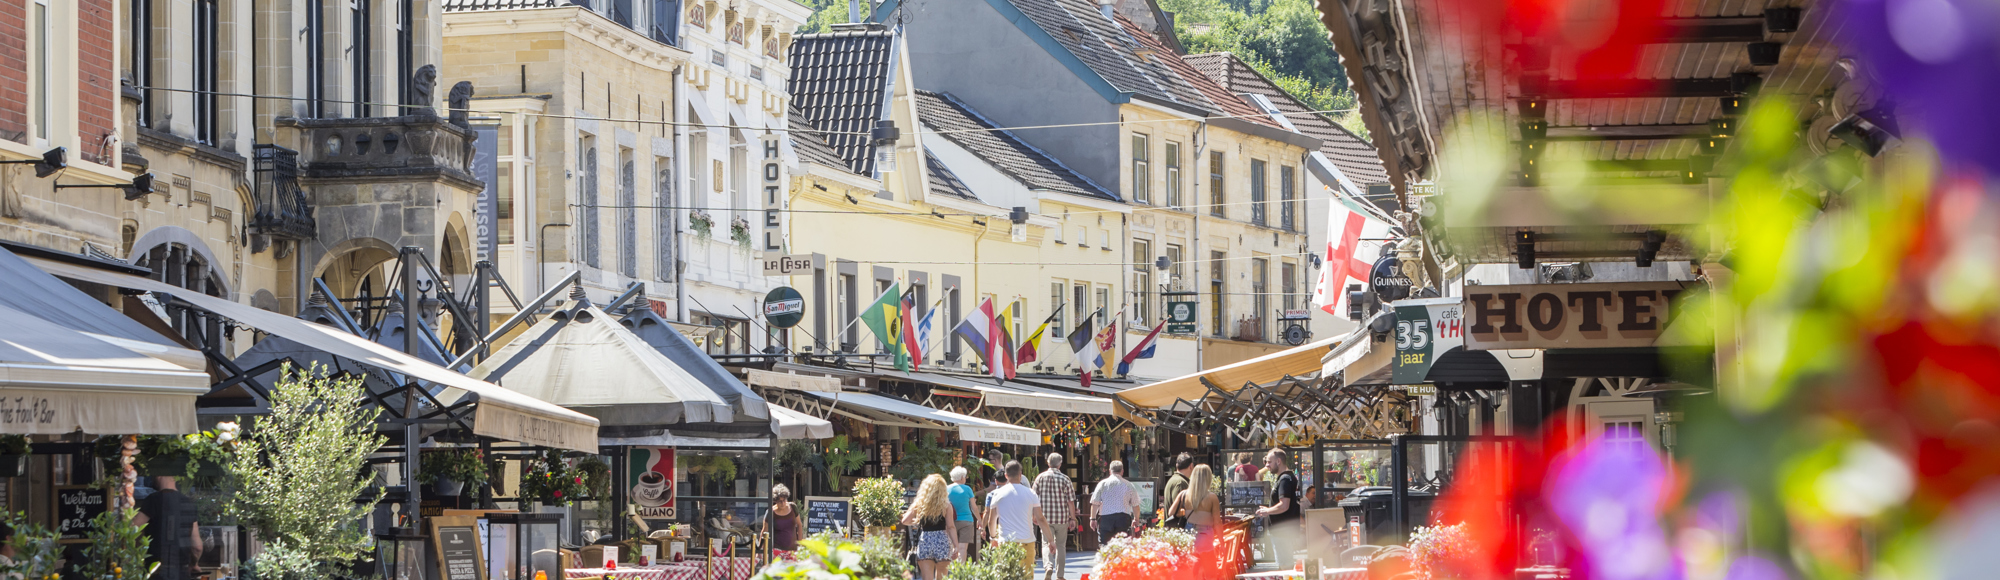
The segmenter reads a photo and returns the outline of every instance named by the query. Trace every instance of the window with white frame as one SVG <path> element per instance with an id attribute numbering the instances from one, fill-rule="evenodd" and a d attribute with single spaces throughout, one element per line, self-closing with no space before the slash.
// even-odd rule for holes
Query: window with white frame
<path id="1" fill-rule="evenodd" d="M 29 49 L 27 66 L 29 75 L 29 140 L 38 147 L 48 146 L 52 133 L 51 127 L 55 118 L 52 112 L 56 93 L 52 73 L 55 45 L 50 0 L 32 0 L 29 4 L 27 45 Z"/>
<path id="2" fill-rule="evenodd" d="M 599 235 L 598 166 L 596 142 L 595 136 L 584 134 L 579 138 L 577 191 L 575 202 L 578 206 L 579 224 L 576 229 L 580 238 L 579 249 L 582 262 L 594 268 L 602 267 L 599 258 Z"/>
<path id="3" fill-rule="evenodd" d="M 1165 204 L 1170 207 L 1181 207 L 1183 202 L 1181 194 L 1181 162 L 1180 143 L 1169 141 L 1165 143 L 1163 159 L 1165 166 Z"/>
<path id="4" fill-rule="evenodd" d="M 1142 203 L 1151 203 L 1150 186 L 1150 156 L 1149 136 L 1139 133 L 1132 133 L 1131 138 L 1132 158 L 1131 181 L 1131 194 L 1133 202 Z"/>

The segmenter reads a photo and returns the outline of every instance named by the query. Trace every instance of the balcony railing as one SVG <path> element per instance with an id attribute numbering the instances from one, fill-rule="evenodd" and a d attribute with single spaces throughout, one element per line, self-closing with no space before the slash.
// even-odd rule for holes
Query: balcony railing
<path id="1" fill-rule="evenodd" d="M 252 233 L 294 240 L 310 239 L 316 236 L 316 224 L 313 213 L 314 209 L 299 184 L 298 155 L 296 151 L 272 144 L 259 144 L 254 146 L 254 171 L 256 179 L 253 194 L 255 205 L 249 225 Z"/>

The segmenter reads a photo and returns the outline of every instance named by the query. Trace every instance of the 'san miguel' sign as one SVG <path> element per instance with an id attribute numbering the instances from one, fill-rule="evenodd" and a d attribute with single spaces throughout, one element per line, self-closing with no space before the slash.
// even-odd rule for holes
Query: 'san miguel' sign
<path id="1" fill-rule="evenodd" d="M 1540 348 L 1618 348 L 1655 346 L 1674 316 L 1673 299 L 1692 282 L 1635 282 L 1627 283 L 1483 286 L 1467 286 L 1465 292 L 1466 349 L 1477 350 Z"/>

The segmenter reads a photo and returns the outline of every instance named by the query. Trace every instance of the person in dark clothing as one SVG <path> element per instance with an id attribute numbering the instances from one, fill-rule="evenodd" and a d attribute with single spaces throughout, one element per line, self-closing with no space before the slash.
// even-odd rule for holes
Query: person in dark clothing
<path id="1" fill-rule="evenodd" d="M 156 580 L 186 580 L 192 578 L 197 557 L 202 550 L 198 526 L 196 507 L 193 501 L 178 491 L 174 477 L 161 476 L 154 478 L 157 491 L 139 502 L 140 513 L 133 522 L 145 526 L 150 539 L 148 546 L 148 560 L 160 563 L 152 578 Z"/>
<path id="2" fill-rule="evenodd" d="M 1189 487 L 1189 478 L 1194 466 L 1194 459 L 1189 453 L 1183 452 L 1176 457 L 1174 464 L 1176 470 L 1167 479 L 1163 487 L 1163 492 L 1155 506 L 1170 506 L 1180 493 Z M 1185 518 L 1177 517 L 1170 513 L 1165 517 L 1169 528 L 1186 528 Z"/>
<path id="3" fill-rule="evenodd" d="M 1282 569 L 1291 569 L 1302 543 L 1303 534 L 1300 499 L 1300 486 L 1298 476 L 1288 468 L 1286 454 L 1282 449 L 1274 448 L 1265 456 L 1265 467 L 1268 472 L 1279 474 L 1276 486 L 1272 489 L 1271 505 L 1260 507 L 1256 515 L 1269 517 L 1267 528 L 1276 557 Z"/>

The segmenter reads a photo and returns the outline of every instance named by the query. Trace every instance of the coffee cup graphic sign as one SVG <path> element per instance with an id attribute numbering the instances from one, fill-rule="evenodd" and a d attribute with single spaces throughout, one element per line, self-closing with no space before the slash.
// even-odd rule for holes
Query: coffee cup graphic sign
<path id="1" fill-rule="evenodd" d="M 676 518 L 675 499 L 678 490 L 675 481 L 675 447 L 634 447 L 629 449 L 628 462 L 630 469 L 626 483 L 629 497 L 637 514 L 646 518 Z"/>

